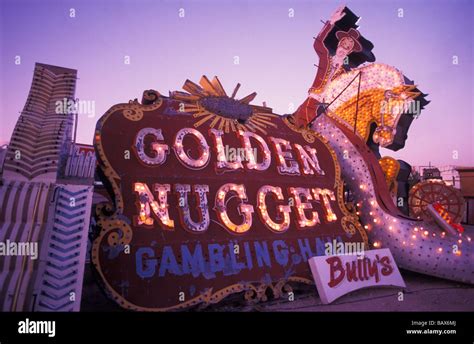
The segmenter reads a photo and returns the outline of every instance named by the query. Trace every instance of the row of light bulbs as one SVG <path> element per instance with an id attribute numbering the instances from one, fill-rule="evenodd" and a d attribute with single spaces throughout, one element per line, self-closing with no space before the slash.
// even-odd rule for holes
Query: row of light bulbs
<path id="1" fill-rule="evenodd" d="M 239 234 L 247 232 L 252 226 L 254 206 L 245 202 L 248 200 L 245 186 L 241 184 L 226 183 L 217 190 L 215 200 L 215 210 L 220 221 L 230 232 Z M 169 214 L 168 194 L 172 187 L 168 184 L 154 184 L 154 190 L 158 195 L 158 200 L 155 199 L 147 184 L 138 182 L 133 185 L 139 205 L 139 214 L 135 220 L 135 224 L 150 227 L 154 226 L 154 217 L 158 219 L 159 224 L 166 230 L 174 230 L 175 224 Z M 336 199 L 334 192 L 328 189 L 320 188 L 312 188 L 290 187 L 289 191 L 294 200 L 293 206 L 296 210 L 295 214 L 299 228 L 313 227 L 320 223 L 319 214 L 314 210 L 310 201 L 316 201 L 320 202 L 328 223 L 336 221 L 337 217 L 331 205 Z M 178 206 L 181 220 L 185 229 L 191 232 L 203 232 L 207 230 L 211 221 L 208 207 L 207 196 L 209 185 L 193 185 L 193 191 L 198 200 L 199 221 L 194 221 L 191 217 L 191 213 L 188 202 L 188 196 L 191 190 L 191 186 L 187 184 L 177 184 L 173 187 L 178 195 L 179 204 Z M 287 205 L 277 204 L 278 218 L 284 217 L 281 222 L 277 222 L 269 216 L 267 205 L 267 196 L 271 196 L 278 201 L 284 201 L 284 196 L 280 187 L 265 185 L 257 191 L 257 207 L 260 218 L 269 229 L 278 233 L 286 232 L 290 225 L 291 202 Z M 226 203 L 232 196 L 236 196 L 240 201 L 237 210 L 241 218 L 241 224 L 236 224 L 230 219 Z M 311 216 L 306 216 L 309 211 Z"/>

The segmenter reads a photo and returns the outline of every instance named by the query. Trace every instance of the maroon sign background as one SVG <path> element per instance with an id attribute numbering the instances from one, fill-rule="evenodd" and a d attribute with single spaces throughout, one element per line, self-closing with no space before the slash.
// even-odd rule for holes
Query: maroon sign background
<path id="1" fill-rule="evenodd" d="M 244 168 L 223 172 L 217 168 L 218 154 L 211 130 L 212 124 L 199 125 L 200 116 L 188 111 L 182 112 L 182 100 L 176 98 L 158 97 L 144 104 L 133 102 L 113 106 L 98 122 L 94 142 L 104 184 L 108 187 L 113 203 L 99 205 L 96 210 L 97 223 L 100 230 L 93 243 L 92 256 L 93 262 L 109 295 L 123 307 L 138 310 L 165 310 L 189 307 L 202 303 L 215 303 L 231 293 L 244 292 L 248 299 L 265 299 L 265 293 L 269 287 L 277 297 L 288 282 L 313 283 L 307 260 L 313 256 L 324 254 L 324 244 L 333 240 L 367 243 L 367 238 L 355 215 L 348 212 L 344 205 L 338 164 L 333 153 L 322 139 L 312 132 L 299 130 L 282 117 L 266 114 L 271 125 L 254 132 L 264 139 L 271 151 L 271 164 L 263 171 Z M 193 128 L 201 133 L 209 146 L 209 162 L 202 169 L 192 169 L 181 161 L 174 146 L 176 133 L 183 128 Z M 309 220 L 313 211 L 318 214 L 320 223 L 309 227 L 301 227 L 294 195 L 289 191 L 295 187 L 311 190 L 318 188 L 332 191 L 336 198 L 328 202 L 336 218 L 329 221 L 323 198 L 307 201 L 313 209 L 302 210 Z M 140 218 L 141 202 L 145 204 L 143 195 L 136 191 L 137 185 L 146 185 L 158 202 L 154 184 L 170 184 L 170 191 L 166 193 L 169 217 L 174 223 L 174 228 L 165 228 L 153 210 Z M 202 220 L 198 210 L 199 201 L 192 189 L 194 185 L 208 185 L 207 206 L 210 222 L 208 228 L 200 232 L 190 231 L 183 223 L 183 205 L 176 186 L 190 184 L 187 200 L 191 219 L 195 222 Z M 238 225 L 244 221 L 244 216 L 238 210 L 241 204 L 253 205 L 252 226 L 240 234 L 229 229 L 217 213 L 223 209 L 216 205 L 219 190 L 225 183 L 243 186 L 247 198 L 243 200 L 230 191 L 225 197 L 225 209 L 230 221 Z M 257 199 L 259 189 L 265 185 L 281 188 L 283 199 L 267 193 L 265 204 L 270 219 L 276 223 L 283 223 L 283 214 L 277 207 L 288 205 L 291 210 L 289 228 L 282 232 L 272 230 L 262 216 Z M 143 141 L 146 157 L 157 157 L 152 144 L 157 143 L 169 146 L 164 163 L 153 166 L 143 161 L 138 154 L 137 135 L 144 128 L 160 129 L 164 140 L 158 140 L 154 135 L 146 135 Z M 281 162 L 271 137 L 287 140 L 291 145 L 291 154 L 298 163 L 300 176 L 280 174 L 278 166 Z M 302 161 L 298 160 L 295 145 L 316 149 L 320 167 L 325 174 L 304 175 Z M 253 129 L 241 126 L 235 121 L 236 131 L 223 129 L 222 142 L 227 147 L 243 148 L 237 129 Z M 182 143 L 186 155 L 193 160 L 203 155 L 193 135 L 186 135 Z M 256 140 L 251 139 L 252 147 L 257 147 L 257 162 L 263 158 Z M 142 223 L 145 218 L 153 219 L 153 224 Z M 256 107 L 260 112 L 269 108 Z"/>

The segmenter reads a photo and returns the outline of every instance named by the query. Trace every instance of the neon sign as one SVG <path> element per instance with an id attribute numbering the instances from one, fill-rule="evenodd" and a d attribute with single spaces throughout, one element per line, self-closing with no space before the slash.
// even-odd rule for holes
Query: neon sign
<path id="1" fill-rule="evenodd" d="M 263 224 L 277 232 L 282 232 L 288 229 L 292 210 L 296 212 L 297 224 L 300 228 L 311 227 L 321 223 L 317 211 L 312 211 L 313 205 L 308 201 L 314 201 L 320 204 L 328 222 L 338 220 L 332 208 L 336 200 L 333 190 L 322 188 L 289 187 L 286 200 L 280 187 L 264 184 L 254 196 L 258 203 L 257 211 Z M 207 197 L 209 186 L 196 184 L 192 186 L 192 193 L 197 196 L 200 222 L 195 222 L 191 219 L 188 198 L 191 191 L 191 184 L 176 184 L 172 187 L 168 184 L 154 183 L 152 189 L 155 193 L 151 192 L 149 186 L 141 182 L 134 182 L 133 188 L 137 195 L 138 216 L 134 216 L 134 223 L 138 226 L 154 226 L 154 217 L 162 227 L 174 230 L 174 220 L 170 219 L 168 212 L 168 200 L 174 190 L 176 196 L 183 227 L 193 232 L 207 231 L 209 224 L 209 208 Z M 243 233 L 251 229 L 254 207 L 246 202 L 248 198 L 245 184 L 226 183 L 219 188 L 215 196 L 215 209 L 221 224 L 233 233 Z M 250 170 L 265 171 L 270 167 L 272 158 L 267 144 L 262 136 L 249 132 L 238 132 L 250 157 L 248 163 L 244 164 L 238 159 L 232 163 L 223 153 L 222 132 L 211 128 L 210 133 L 215 139 L 214 153 L 217 158 L 215 165 L 216 173 L 223 168 L 231 170 L 243 169 Z M 307 175 L 317 174 L 324 175 L 324 171 L 320 168 L 316 149 L 296 144 L 292 145 L 286 140 L 270 137 L 277 162 L 277 169 L 280 174 Z M 205 136 L 195 129 L 185 128 L 178 131 L 172 144 L 176 159 L 187 169 L 203 169 L 209 162 L 212 154 Z M 148 166 L 161 165 L 166 169 L 166 152 L 170 151 L 169 145 L 153 140 L 158 139 L 164 140 L 160 129 L 144 128 L 138 133 L 135 149 L 137 159 Z M 266 197 L 269 193 L 287 205 L 277 205 L 278 211 L 284 215 L 284 222 L 278 225 L 268 214 Z M 226 204 L 229 197 L 238 197 L 242 202 L 237 208 L 243 219 L 241 224 L 237 225 L 230 220 L 227 213 Z M 187 152 L 192 150 L 197 143 L 197 158 L 190 157 Z M 188 145 L 182 144 L 187 134 L 195 141 Z M 251 148 L 250 136 L 258 142 L 259 148 Z M 152 136 L 152 141 L 144 145 L 144 133 Z M 262 152 L 262 161 L 257 161 L 258 149 Z M 144 150 L 153 151 L 155 156 L 149 156 Z M 282 143 L 286 150 L 281 150 Z M 306 213 L 311 213 L 309 220 Z"/>
<path id="2" fill-rule="evenodd" d="M 307 260 L 313 256 L 325 254 L 325 242 L 368 242 L 355 213 L 350 213 L 345 207 L 338 163 L 332 150 L 317 134 L 302 131 L 283 118 L 271 113 L 271 108 L 257 107 L 259 114 L 253 113 L 247 122 L 231 121 L 221 115 L 223 125 L 200 125 L 200 114 L 180 113 L 181 100 L 158 96 L 154 101 L 143 104 L 135 102 L 113 106 L 98 122 L 95 138 L 95 147 L 104 184 L 108 186 L 111 202 L 100 205 L 96 210 L 99 232 L 93 244 L 92 259 L 108 293 L 123 307 L 138 310 L 162 310 L 191 307 L 200 303 L 215 303 L 231 293 L 243 292 L 248 300 L 263 300 L 268 289 L 276 296 L 281 295 L 294 282 L 313 283 Z M 257 130 L 258 123 L 267 123 L 265 130 Z"/>
<path id="3" fill-rule="evenodd" d="M 311 268 L 322 303 L 327 304 L 348 293 L 363 288 L 378 286 L 396 286 L 405 288 L 406 286 L 393 257 L 389 249 L 384 248 L 367 251 L 362 255 L 336 255 L 321 257 L 314 257 L 308 260 Z"/>

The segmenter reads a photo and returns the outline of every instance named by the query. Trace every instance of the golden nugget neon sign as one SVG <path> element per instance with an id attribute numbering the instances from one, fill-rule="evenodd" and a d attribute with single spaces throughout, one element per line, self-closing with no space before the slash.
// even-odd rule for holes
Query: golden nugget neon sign
<path id="1" fill-rule="evenodd" d="M 146 92 L 147 105 L 136 102 L 115 105 L 98 122 L 95 138 L 100 173 L 110 195 L 110 203 L 99 205 L 96 218 L 99 230 L 93 244 L 92 259 L 108 293 L 123 307 L 138 310 L 163 310 L 190 307 L 199 303 L 216 303 L 228 294 L 245 291 L 248 298 L 263 298 L 268 287 L 278 296 L 289 281 L 311 283 L 312 279 L 307 259 L 325 253 L 325 242 L 368 242 L 356 214 L 346 210 L 339 167 L 335 154 L 318 134 L 298 129 L 285 119 L 272 113 L 268 107 L 255 107 L 255 114 L 241 103 L 238 113 L 248 109 L 248 120 L 212 114 L 212 119 L 205 110 L 199 110 L 203 104 L 192 105 L 201 112 L 181 112 L 183 92 L 166 99 Z M 223 105 L 209 98 L 214 107 L 234 108 L 230 100 Z"/>
<path id="2" fill-rule="evenodd" d="M 234 171 L 239 169 L 265 171 L 270 167 L 272 159 L 271 150 L 263 137 L 255 133 L 241 131 L 237 132 L 246 154 L 247 162 L 243 162 L 240 156 L 233 162 L 224 154 L 223 132 L 212 128 L 209 133 L 213 140 L 213 152 L 204 135 L 194 128 L 182 128 L 177 132 L 171 145 L 175 157 L 186 169 L 199 170 L 210 164 L 212 154 L 216 157 L 214 163 L 216 172 Z M 134 187 L 137 197 L 139 215 L 134 218 L 135 224 L 139 226 L 155 226 L 155 219 L 164 230 L 175 230 L 175 221 L 170 217 L 168 199 L 173 190 L 178 198 L 180 217 L 185 228 L 191 232 L 202 232 L 208 229 L 210 222 L 208 199 L 209 186 L 204 184 L 174 184 L 176 185 L 153 183 L 151 190 L 146 183 L 135 182 Z M 256 201 L 259 218 L 271 231 L 284 232 L 290 227 L 290 212 L 295 210 L 298 228 L 312 227 L 320 223 L 319 214 L 314 210 L 311 201 L 321 202 L 327 222 L 338 220 L 330 204 L 336 200 L 333 190 L 321 188 L 289 187 L 286 199 L 280 186 L 263 185 L 253 197 Z M 255 211 L 254 206 L 246 203 L 248 197 L 245 184 L 225 183 L 218 190 L 214 198 L 214 209 L 221 224 L 232 233 L 246 233 L 252 226 L 252 215 Z M 269 137 L 279 173 L 293 176 L 308 175 L 324 175 L 324 171 L 320 168 L 316 149 L 307 145 L 303 146 L 280 138 Z M 171 149 L 165 142 L 161 129 L 153 128 L 144 128 L 139 131 L 135 141 L 135 151 L 138 159 L 147 166 L 161 165 L 166 169 L 166 162 Z M 235 223 L 228 217 L 226 200 L 230 197 L 236 197 L 242 201 L 237 207 L 242 218 L 240 225 Z M 282 219 L 279 223 L 268 215 L 266 199 L 267 195 L 288 204 L 277 206 L 277 213 Z M 198 200 L 197 207 L 200 221 L 194 221 L 191 217 L 188 198 L 191 191 Z M 193 157 L 188 152 L 197 144 L 197 156 Z M 147 148 L 144 141 L 146 135 L 153 136 Z M 186 137 L 190 138 L 187 145 L 183 142 Z M 258 146 L 252 147 L 251 138 Z M 154 156 L 148 152 L 153 152 Z"/>

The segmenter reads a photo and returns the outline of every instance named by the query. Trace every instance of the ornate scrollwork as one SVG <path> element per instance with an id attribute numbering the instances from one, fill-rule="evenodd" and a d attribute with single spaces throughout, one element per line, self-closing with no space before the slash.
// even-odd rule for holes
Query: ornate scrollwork
<path id="1" fill-rule="evenodd" d="M 123 116 L 131 121 L 137 121 L 142 119 L 145 112 L 155 110 L 161 106 L 163 102 L 161 98 L 156 98 L 151 105 L 140 104 L 137 100 L 129 101 L 129 103 L 114 106 L 100 119 L 95 133 L 94 144 L 99 164 L 99 168 L 107 180 L 113 192 L 112 202 L 104 202 L 97 205 L 95 209 L 95 214 L 98 226 L 101 230 L 98 236 L 94 241 L 92 251 L 93 260 L 98 262 L 98 254 L 99 244 L 104 237 L 107 236 L 107 243 L 112 247 L 128 245 L 132 241 L 133 232 L 129 224 L 121 218 L 123 213 L 124 206 L 123 199 L 120 187 L 120 177 L 111 165 L 104 151 L 101 135 L 101 129 L 112 114 L 122 112 Z"/>
<path id="2" fill-rule="evenodd" d="M 293 122 L 290 117 L 285 117 L 284 119 L 283 117 L 283 122 L 292 130 L 301 134 L 304 139 L 309 143 L 314 143 L 317 136 L 322 142 L 328 142 L 324 138 L 318 135 L 318 133 L 307 128 L 300 128 L 296 126 Z"/>
<path id="3" fill-rule="evenodd" d="M 123 113 L 124 117 L 131 121 L 140 121 L 143 117 L 144 111 L 151 111 L 161 106 L 162 101 L 160 100 L 158 103 L 154 104 L 153 101 L 151 105 L 146 105 L 140 104 L 136 99 L 134 100 L 129 101 L 129 106 L 128 106 L 123 109 Z"/>
<path id="4" fill-rule="evenodd" d="M 292 287 L 288 284 L 289 280 L 281 280 L 276 283 L 263 283 L 256 286 L 252 284 L 249 284 L 249 288 L 246 291 L 244 296 L 246 301 L 251 303 L 264 302 L 268 300 L 268 296 L 267 291 L 271 291 L 272 296 L 276 299 L 281 298 L 285 292 L 289 293 L 293 291 Z"/>
<path id="5" fill-rule="evenodd" d="M 341 220 L 341 224 L 343 228 L 343 229 L 347 234 L 352 236 L 353 235 L 358 231 L 362 232 L 363 231 L 362 227 L 359 222 L 358 217 L 353 215 L 345 215 Z"/>
<path id="6" fill-rule="evenodd" d="M 150 105 L 155 103 L 156 102 L 161 100 L 161 95 L 158 91 L 150 89 L 151 90 L 146 90 L 143 92 L 142 99 L 142 104 L 145 105 Z"/>

